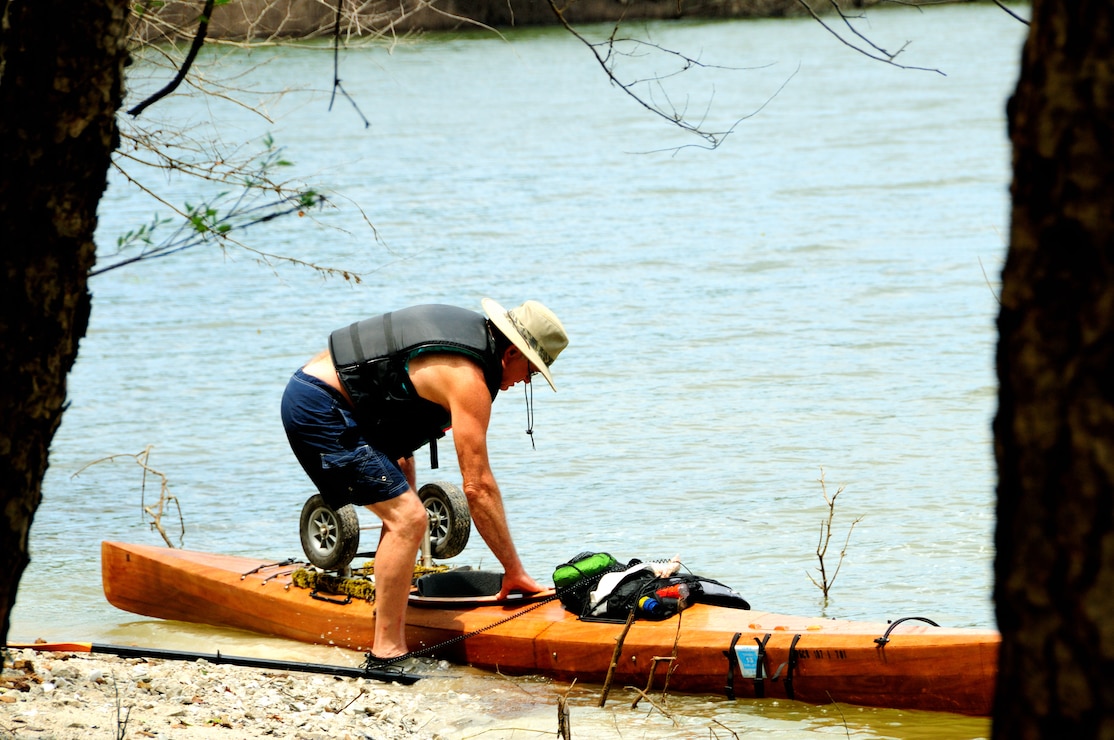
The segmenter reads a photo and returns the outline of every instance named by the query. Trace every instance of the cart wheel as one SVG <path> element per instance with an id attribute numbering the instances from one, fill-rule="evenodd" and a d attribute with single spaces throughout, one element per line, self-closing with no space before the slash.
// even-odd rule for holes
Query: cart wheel
<path id="1" fill-rule="evenodd" d="M 420 489 L 418 494 L 426 509 L 429 519 L 432 556 L 438 559 L 445 559 L 453 557 L 461 553 L 467 544 L 470 535 L 471 521 L 469 506 L 465 495 L 459 487 L 449 482 L 438 481 L 425 484 Z"/>
<path id="2" fill-rule="evenodd" d="M 347 567 L 356 554 L 359 546 L 359 521 L 354 507 L 349 504 L 336 509 L 327 504 L 319 493 L 308 499 L 303 507 L 300 523 L 300 535 L 304 553 L 313 565 L 326 570 L 339 570 Z"/>

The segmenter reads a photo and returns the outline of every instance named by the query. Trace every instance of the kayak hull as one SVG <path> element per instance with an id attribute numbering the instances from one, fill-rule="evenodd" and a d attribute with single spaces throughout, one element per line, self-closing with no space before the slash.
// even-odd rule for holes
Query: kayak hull
<path id="1" fill-rule="evenodd" d="M 1000 637 L 995 630 L 949 629 L 914 620 L 894 624 L 823 619 L 696 604 L 665 621 L 635 620 L 626 634 L 612 674 L 615 683 L 640 687 L 662 688 L 667 672 L 670 691 L 749 697 L 785 698 L 820 704 L 840 702 L 869 706 L 940 711 L 985 716 L 991 712 Z M 237 628 L 317 644 L 333 645 L 368 652 L 373 644 L 374 604 L 316 593 L 294 586 L 291 576 L 299 566 L 258 559 L 104 541 L 102 545 L 102 581 L 107 600 L 120 609 L 145 616 Z M 425 598 L 415 595 L 407 612 L 407 637 L 411 650 L 430 649 L 429 656 L 513 675 L 533 675 L 603 684 L 625 625 L 580 620 L 555 600 Z"/>

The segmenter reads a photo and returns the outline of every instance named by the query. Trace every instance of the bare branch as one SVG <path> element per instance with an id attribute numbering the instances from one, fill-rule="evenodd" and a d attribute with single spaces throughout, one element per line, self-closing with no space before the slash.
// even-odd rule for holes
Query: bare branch
<path id="1" fill-rule="evenodd" d="M 162 518 L 167 506 L 171 504 L 176 508 L 179 520 L 179 547 L 182 543 L 184 538 L 184 520 L 179 502 L 176 496 L 171 495 L 169 491 L 168 477 L 163 473 L 148 466 L 150 452 L 154 448 L 149 444 L 142 452 L 134 454 L 114 454 L 91 462 L 77 470 L 71 477 L 77 477 L 82 472 L 95 465 L 107 462 L 111 462 L 120 457 L 130 457 L 140 466 L 143 472 L 141 479 L 141 510 L 151 518 L 150 527 L 158 531 L 169 548 L 175 547 L 162 525 Z M 160 480 L 160 495 L 158 501 L 152 506 L 146 505 L 145 500 L 147 477 L 148 473 L 157 476 Z"/>
<path id="2" fill-rule="evenodd" d="M 843 549 L 841 550 L 839 560 L 830 580 L 828 583 L 829 589 L 833 587 L 844 560 L 852 533 L 856 525 L 863 520 L 863 516 L 859 516 L 852 523 L 849 528 Z"/>
<path id="3" fill-rule="evenodd" d="M 1007 7 L 999 0 L 992 0 L 998 7 L 1016 20 L 1028 26 L 1032 24 L 1027 20 L 1021 17 Z"/>
<path id="4" fill-rule="evenodd" d="M 335 97 L 338 90 L 351 104 L 363 121 L 365 129 L 370 127 L 370 122 L 362 112 L 354 100 L 343 88 L 339 74 L 339 57 L 342 11 L 344 0 L 336 0 L 336 12 L 333 41 L 334 71 L 333 87 L 328 109 L 331 112 Z"/>
<path id="5" fill-rule="evenodd" d="M 707 131 L 702 124 L 703 118 L 695 123 L 689 121 L 685 114 L 686 106 L 678 108 L 661 85 L 662 81 L 694 68 L 717 69 L 733 69 L 704 63 L 699 60 L 654 44 L 635 39 L 617 37 L 619 26 L 615 26 L 606 41 L 594 43 L 583 36 L 570 24 L 554 0 L 548 0 L 551 10 L 566 31 L 586 46 L 593 54 L 610 82 L 644 109 L 676 126 L 705 140 L 709 149 L 715 149 L 736 129 L 741 122 L 756 115 L 782 90 L 792 76 L 783 83 L 775 93 L 756 110 L 739 118 L 724 131 Z M 621 42 L 632 44 L 637 49 L 648 49 L 671 56 L 680 62 L 680 68 L 670 74 L 625 82 L 619 78 L 615 71 L 616 59 L 623 56 L 634 57 L 634 52 L 622 52 L 617 45 Z M 651 100 L 647 99 L 634 90 L 635 86 L 651 86 Z M 654 88 L 663 96 L 664 104 L 659 105 L 653 99 Z M 674 152 L 685 147 L 675 147 Z"/>
<path id="6" fill-rule="evenodd" d="M 832 536 L 831 532 L 836 501 L 838 497 L 843 491 L 845 487 L 841 486 L 833 495 L 828 496 L 823 468 L 822 467 L 819 481 L 824 499 L 828 506 L 828 514 L 825 520 L 821 523 L 819 539 L 816 551 L 819 562 L 819 573 L 821 579 L 817 580 L 811 573 L 805 572 L 813 583 L 821 590 L 826 601 L 837 577 L 845 557 L 852 532 L 854 528 L 864 517 L 859 517 L 851 524 L 835 570 L 829 579 L 824 559 Z"/>
<path id="7" fill-rule="evenodd" d="M 198 29 L 185 60 L 175 76 L 165 87 L 128 111 L 129 114 L 135 117 L 152 104 L 172 93 L 186 77 L 204 42 L 213 8 L 216 0 L 206 0 L 205 6 L 199 18 Z"/>
<path id="8" fill-rule="evenodd" d="M 834 0 L 828 0 L 836 12 L 852 34 L 860 39 L 875 52 L 871 52 L 867 49 L 848 40 L 824 21 L 806 0 L 797 0 L 817 22 L 843 44 L 869 58 L 903 69 L 934 72 L 942 76 L 946 76 L 941 70 L 937 69 L 898 64 L 895 60 L 897 56 L 903 52 L 908 45 L 908 41 L 895 53 L 888 52 L 868 40 L 857 31 L 851 24 L 848 17 L 843 12 Z"/>

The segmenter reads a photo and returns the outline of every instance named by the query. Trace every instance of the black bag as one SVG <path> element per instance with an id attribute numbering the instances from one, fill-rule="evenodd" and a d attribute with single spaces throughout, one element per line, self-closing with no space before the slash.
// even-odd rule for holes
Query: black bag
<path id="1" fill-rule="evenodd" d="M 623 578 L 611 591 L 608 595 L 595 605 L 589 604 L 585 611 L 580 614 L 582 619 L 590 621 L 625 622 L 633 609 L 638 609 L 640 600 L 644 597 L 652 597 L 656 590 L 658 583 L 667 580 L 657 577 L 650 568 L 642 568 L 633 571 Z M 671 607 L 654 598 L 655 608 L 642 608 L 636 617 L 658 620 L 667 619 L 680 610 L 675 602 Z M 637 561 L 632 561 L 632 567 L 641 564 Z"/>
<path id="2" fill-rule="evenodd" d="M 567 610 L 580 616 L 586 611 L 589 604 L 590 594 L 601 577 L 607 573 L 624 570 L 627 566 L 620 565 L 609 553 L 586 551 L 578 554 L 555 569 L 553 577 L 559 599 Z"/>
<path id="3" fill-rule="evenodd" d="M 656 620 L 668 619 L 691 603 L 702 603 L 749 610 L 751 605 L 736 591 L 717 581 L 688 573 L 662 577 L 657 576 L 651 567 L 636 559 L 623 566 L 607 556 L 613 564 L 599 570 L 577 576 L 575 581 L 569 583 L 570 573 L 568 568 L 605 553 L 584 552 L 555 569 L 555 584 L 560 571 L 564 585 L 558 591 L 558 596 L 566 609 L 586 621 L 625 622 L 633 609 L 637 618 Z M 631 571 L 613 585 L 608 593 L 596 603 L 592 604 L 592 594 L 604 576 L 623 571 Z"/>

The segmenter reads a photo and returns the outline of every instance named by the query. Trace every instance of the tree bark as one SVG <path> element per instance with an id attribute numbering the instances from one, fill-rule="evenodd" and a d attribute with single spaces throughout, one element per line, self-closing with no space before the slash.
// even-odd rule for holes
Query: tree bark
<path id="1" fill-rule="evenodd" d="M 996 454 L 999 470 L 995 608 L 1003 638 L 994 722 L 995 738 L 1114 737 L 1114 375 L 1114 5 L 1104 2 L 1063 3 L 1035 0 L 1018 85 L 1009 107 L 1010 134 L 1014 152 L 1010 246 L 1003 271 L 998 350 L 999 407 L 995 423 Z"/>
<path id="2" fill-rule="evenodd" d="M 118 139 L 114 118 L 121 101 L 128 0 L 1 0 L 0 9 L 0 239 L 3 267 L 0 277 L 0 409 L 0 601 L 0 644 L 6 641 L 10 615 L 21 575 L 29 561 L 28 533 L 41 498 L 41 483 L 47 467 L 49 447 L 64 410 L 67 378 L 88 323 L 90 305 L 86 276 L 96 257 L 93 240 L 97 205 L 106 186 L 107 170 Z"/>

